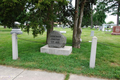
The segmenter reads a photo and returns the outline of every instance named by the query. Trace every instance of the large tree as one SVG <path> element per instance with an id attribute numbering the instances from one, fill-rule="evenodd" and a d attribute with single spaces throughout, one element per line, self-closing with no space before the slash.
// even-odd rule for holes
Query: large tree
<path id="1" fill-rule="evenodd" d="M 46 26 L 47 31 L 46 44 L 47 42 L 49 33 L 52 31 L 53 31 L 54 20 L 55 22 L 59 16 L 56 16 L 60 13 L 60 9 L 59 7 L 66 5 L 67 5 L 67 1 L 65 0 L 42 0 L 40 3 L 39 0 L 31 0 L 33 1 L 29 1 L 28 6 L 28 10 L 29 10 L 27 18 L 30 23 L 29 26 L 26 27 L 26 31 L 29 32 L 29 29 L 32 28 L 33 30 L 33 35 L 36 36 L 38 35 L 36 34 L 39 34 L 43 33 L 45 29 L 44 29 Z"/>
<path id="2" fill-rule="evenodd" d="M 16 21 L 21 23 L 20 27 L 24 28 L 26 32 L 27 30 L 28 34 L 31 27 L 33 32 L 34 37 L 38 35 L 36 34 L 41 34 L 43 33 L 45 29 L 44 30 L 45 26 L 47 30 L 47 36 L 48 38 L 48 34 L 53 30 L 53 24 L 56 19 L 57 18 L 60 16 L 57 16 L 60 10 L 59 6 L 60 7 L 66 5 L 67 5 L 67 1 L 65 0 L 4 0 L 0 1 L 0 21 L 2 24 L 3 25 L 10 27 L 8 28 L 13 27 L 15 27 L 14 22 Z M 23 24 L 26 23 L 26 25 Z M 47 38 L 46 41 L 47 43 Z"/>
<path id="3" fill-rule="evenodd" d="M 84 26 L 88 27 L 91 23 L 91 13 L 92 9 L 91 8 L 91 4 L 90 3 L 86 3 L 83 14 L 84 16 L 83 17 L 82 24 L 82 28 Z M 89 5 L 89 6 L 88 7 L 88 5 Z"/>
<path id="4" fill-rule="evenodd" d="M 96 12 L 93 16 L 94 25 L 103 25 L 101 24 L 105 23 L 106 14 L 104 12 L 100 11 Z"/>
<path id="5" fill-rule="evenodd" d="M 96 2 L 96 0 L 75 0 L 75 8 L 74 21 L 73 34 L 73 39 L 72 46 L 76 48 L 80 48 L 80 41 L 82 30 L 81 29 L 83 14 L 86 3 L 93 4 L 97 3 Z M 87 5 L 87 6 L 91 7 L 88 5 Z"/>
<path id="6" fill-rule="evenodd" d="M 6 8 L 9 9 L 9 7 L 10 7 L 10 10 L 11 10 L 11 16 L 13 11 L 13 14 L 17 16 L 14 16 L 10 18 L 14 18 L 10 21 L 8 20 L 7 24 L 5 22 L 6 19 L 8 18 L 5 16 L 4 19 L 1 20 L 3 24 L 4 24 L 10 27 L 14 27 L 14 21 L 19 21 L 19 22 L 23 23 L 21 24 L 23 26 L 22 24 L 25 22 L 30 24 L 29 25 L 27 24 L 27 25 L 24 25 L 24 27 L 27 32 L 29 32 L 29 29 L 32 28 L 33 30 L 32 31 L 33 31 L 33 35 L 36 36 L 39 32 L 40 34 L 43 33 L 44 30 L 44 26 L 46 26 L 47 29 L 47 36 L 53 30 L 53 21 L 57 20 L 58 18 L 61 19 L 61 21 L 66 25 L 66 24 L 69 24 L 72 23 L 72 21 L 68 21 L 68 16 L 70 16 L 70 15 L 75 15 L 73 17 L 74 20 L 73 21 L 74 21 L 74 24 L 71 25 L 75 25 L 73 26 L 73 44 L 72 45 L 73 45 L 73 47 L 75 47 L 75 48 L 80 48 L 80 37 L 81 37 L 81 33 L 83 32 L 81 31 L 82 19 L 83 18 L 84 7 L 85 7 L 85 5 L 87 6 L 87 5 L 90 6 L 88 4 L 86 5 L 86 3 L 89 3 L 90 4 L 90 3 L 92 4 L 96 2 L 96 0 L 76 0 L 76 3 L 75 3 L 75 9 L 73 13 L 73 8 L 70 8 L 70 7 L 66 7 L 67 4 L 67 1 L 66 0 L 26 0 L 26 1 L 22 1 L 23 0 L 17 1 L 17 0 L 12 0 L 15 1 L 15 3 L 18 2 L 20 4 L 23 2 L 24 4 L 22 5 L 22 7 L 20 5 L 17 4 L 14 5 L 18 5 L 13 8 L 10 7 L 11 5 L 9 7 Z M 10 13 L 9 12 L 6 12 L 6 15 L 9 14 L 8 17 L 10 17 Z M 2 10 L 4 12 L 4 10 L 2 8 L 3 7 L 2 3 L 1 3 L 2 6 L 1 7 Z M 15 14 L 15 12 L 17 12 L 17 10 L 19 10 L 18 12 L 19 12 L 18 14 Z M 3 3 L 5 1 L 7 2 L 7 0 L 3 0 Z M 15 10 L 15 12 L 14 12 L 14 8 L 17 9 L 17 10 Z M 23 10 L 19 10 L 19 8 Z M 28 10 L 27 12 L 24 11 Z M 55 5 L 58 5 L 58 6 L 55 6 Z M 21 13 L 21 12 L 24 12 L 24 13 Z M 1 15 L 4 15 L 1 13 Z M 61 16 L 59 14 L 61 14 Z M 23 18 L 21 19 L 21 17 Z M 20 7 L 18 8 L 18 7 Z M 68 13 L 66 14 L 66 13 Z M 12 25 L 11 24 L 12 23 Z M 12 3 L 12 2 L 11 2 Z M 62 16 L 62 17 L 61 17 Z"/>

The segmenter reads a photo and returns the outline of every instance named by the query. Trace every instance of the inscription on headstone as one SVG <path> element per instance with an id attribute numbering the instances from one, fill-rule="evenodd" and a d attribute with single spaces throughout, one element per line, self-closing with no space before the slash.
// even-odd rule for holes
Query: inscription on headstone
<path id="1" fill-rule="evenodd" d="M 66 42 L 66 37 L 63 35 L 58 31 L 53 31 L 49 34 L 48 39 L 48 46 L 50 47 L 59 48 L 63 48 L 65 46 Z"/>

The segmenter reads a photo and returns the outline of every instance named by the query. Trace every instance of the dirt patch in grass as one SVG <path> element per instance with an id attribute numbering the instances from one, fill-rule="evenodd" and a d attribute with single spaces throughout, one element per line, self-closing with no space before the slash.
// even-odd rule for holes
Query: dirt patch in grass
<path id="1" fill-rule="evenodd" d="M 114 67 L 116 67 L 120 66 L 119 64 L 111 62 L 113 63 L 109 64 Z"/>

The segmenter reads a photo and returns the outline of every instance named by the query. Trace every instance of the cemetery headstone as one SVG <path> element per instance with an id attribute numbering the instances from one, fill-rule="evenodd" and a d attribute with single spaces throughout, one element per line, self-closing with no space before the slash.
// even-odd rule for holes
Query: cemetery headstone
<path id="1" fill-rule="evenodd" d="M 72 46 L 65 46 L 66 42 L 66 37 L 63 35 L 58 31 L 52 31 L 48 36 L 48 43 L 47 41 L 48 44 L 40 48 L 40 52 L 45 53 L 59 55 L 70 55 L 72 51 Z"/>
<path id="2" fill-rule="evenodd" d="M 115 35 L 120 35 L 120 26 L 114 26 L 113 28 L 113 32 L 110 34 Z"/>
<path id="3" fill-rule="evenodd" d="M 57 27 L 60 27 L 60 25 L 57 25 Z"/>
<path id="4" fill-rule="evenodd" d="M 101 26 L 100 26 L 99 29 L 101 32 L 103 27 Z"/>
<path id="5" fill-rule="evenodd" d="M 91 31 L 91 36 L 94 36 L 94 31 Z"/>
<path id="6" fill-rule="evenodd" d="M 48 38 L 48 42 L 47 42 L 49 47 L 58 48 L 63 48 L 65 46 L 66 42 L 66 37 L 63 35 L 58 31 L 53 31 L 49 34 Z"/>
<path id="7" fill-rule="evenodd" d="M 66 33 L 66 31 L 60 31 L 60 33 Z"/>
<path id="8" fill-rule="evenodd" d="M 91 31 L 91 35 L 89 36 L 93 37 L 94 35 L 94 31 Z M 88 41 L 91 42 L 93 41 Z"/>
<path id="9" fill-rule="evenodd" d="M 83 26 L 83 28 L 86 28 L 86 26 Z"/>

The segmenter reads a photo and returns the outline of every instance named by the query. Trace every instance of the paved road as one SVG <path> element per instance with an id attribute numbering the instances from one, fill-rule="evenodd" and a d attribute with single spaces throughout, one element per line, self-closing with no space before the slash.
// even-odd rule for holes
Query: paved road
<path id="1" fill-rule="evenodd" d="M 0 80 L 64 80 L 65 78 L 65 74 L 57 73 L 53 72 L 49 72 L 38 70 L 31 70 L 21 69 L 9 67 L 4 66 L 0 65 Z M 93 77 L 80 76 L 71 74 L 69 78 L 69 80 L 105 80 L 105 79 L 91 78 Z"/>

